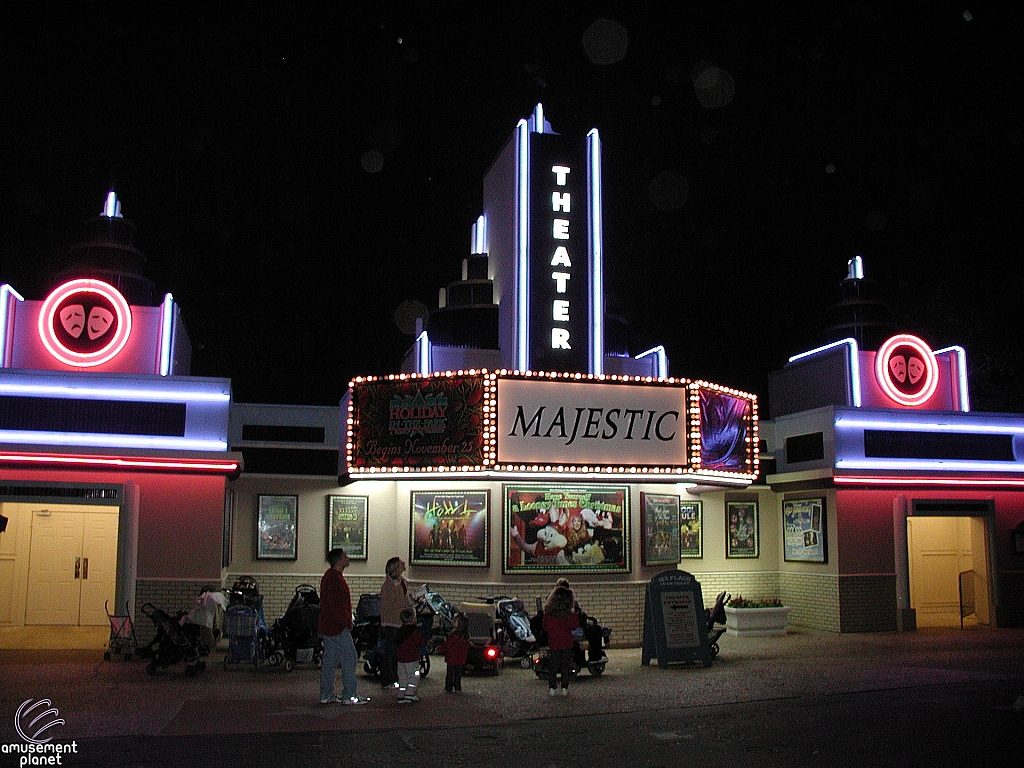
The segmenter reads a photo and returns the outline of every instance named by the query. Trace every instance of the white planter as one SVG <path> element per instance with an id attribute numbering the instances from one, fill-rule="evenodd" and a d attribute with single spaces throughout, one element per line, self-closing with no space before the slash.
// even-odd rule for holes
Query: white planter
<path id="1" fill-rule="evenodd" d="M 727 635 L 738 637 L 757 637 L 781 635 L 786 635 L 787 618 L 788 614 L 792 609 L 788 606 L 759 608 L 733 608 L 725 606 Z"/>

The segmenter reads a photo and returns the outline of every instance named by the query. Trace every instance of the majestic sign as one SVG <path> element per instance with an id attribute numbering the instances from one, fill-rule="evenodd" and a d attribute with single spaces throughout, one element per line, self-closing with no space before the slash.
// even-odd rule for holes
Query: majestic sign
<path id="1" fill-rule="evenodd" d="M 758 424 L 756 396 L 702 382 L 583 374 L 523 374 L 472 370 L 426 376 L 404 375 L 353 380 L 344 413 L 347 431 L 346 462 L 349 475 L 452 472 L 465 475 L 520 475 L 532 473 L 574 473 L 597 477 L 646 477 L 650 480 L 688 480 L 727 485 L 747 485 L 757 476 Z"/>
<path id="2" fill-rule="evenodd" d="M 689 462 L 687 429 L 688 389 L 684 386 L 652 386 L 582 382 L 569 384 L 561 381 L 528 379 L 498 379 L 498 462 L 534 462 L 603 465 L 637 465 L 686 466 Z"/>

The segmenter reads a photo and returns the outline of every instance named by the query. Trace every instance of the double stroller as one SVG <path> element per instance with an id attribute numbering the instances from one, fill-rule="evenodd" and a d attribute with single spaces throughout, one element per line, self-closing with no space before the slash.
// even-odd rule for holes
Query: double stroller
<path id="1" fill-rule="evenodd" d="M 582 643 L 579 639 L 574 641 L 572 652 L 572 666 L 569 672 L 571 678 L 575 678 L 582 669 L 586 668 L 591 675 L 595 677 L 602 675 L 606 668 L 608 659 L 603 650 L 610 644 L 611 628 L 602 625 L 592 616 L 580 614 Z M 543 629 L 543 608 L 542 599 L 537 597 L 537 613 L 531 620 L 531 625 L 538 638 L 541 650 L 533 662 L 533 668 L 537 676 L 543 679 L 547 679 L 550 666 L 550 653 L 546 646 L 546 634 Z"/>
<path id="2" fill-rule="evenodd" d="M 272 667 L 283 663 L 285 671 L 291 671 L 296 663 L 315 663 L 320 667 L 323 651 L 323 645 L 318 629 L 320 602 L 316 588 L 308 584 L 302 584 L 296 588 L 295 593 L 283 616 L 275 621 L 269 632 L 269 642 L 272 650 L 267 660 Z"/>
<path id="3" fill-rule="evenodd" d="M 185 673 L 188 677 L 205 670 L 206 664 L 202 657 L 198 636 L 186 634 L 182 629 L 180 616 L 176 618 L 149 602 L 141 606 L 142 612 L 152 620 L 156 628 L 157 635 L 148 645 L 140 649 L 139 655 L 150 660 L 146 668 L 147 674 L 154 675 L 158 668 L 165 668 L 181 662 L 185 663 Z"/>

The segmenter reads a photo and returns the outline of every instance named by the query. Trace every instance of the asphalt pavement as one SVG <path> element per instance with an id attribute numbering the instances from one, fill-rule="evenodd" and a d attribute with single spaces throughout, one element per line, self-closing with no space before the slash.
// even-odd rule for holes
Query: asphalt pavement
<path id="1" fill-rule="evenodd" d="M 566 697 L 549 698 L 546 681 L 511 661 L 497 677 L 466 677 L 461 695 L 443 693 L 444 659 L 434 658 L 432 673 L 421 683 L 421 702 L 402 706 L 360 671 L 360 694 L 372 698 L 367 706 L 319 705 L 317 667 L 222 666 L 223 652 L 209 656 L 206 672 L 190 677 L 181 663 L 147 675 L 144 661 L 103 661 L 102 650 L 0 650 L 0 767 L 38 764 L 21 759 L 60 758 L 60 765 L 147 768 L 151 766 L 399 766 L 588 766 L 757 766 L 1020 766 L 1024 721 L 1024 630 L 977 628 L 843 635 L 794 628 L 783 638 L 720 638 L 721 652 L 711 665 L 642 665 L 640 649 L 610 649 L 607 670 L 598 678 L 582 672 Z M 67 752 L 26 754 L 24 734 L 54 720 L 62 720 L 39 735 Z M 45 709 L 51 714 L 29 725 Z"/>

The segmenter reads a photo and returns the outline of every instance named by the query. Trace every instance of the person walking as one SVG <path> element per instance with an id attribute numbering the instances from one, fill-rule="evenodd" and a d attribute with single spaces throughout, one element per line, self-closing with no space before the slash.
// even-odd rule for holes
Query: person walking
<path id="1" fill-rule="evenodd" d="M 321 579 L 318 629 L 323 638 L 324 649 L 322 659 L 320 681 L 320 704 L 340 703 L 346 705 L 361 705 L 369 702 L 369 698 L 362 698 L 357 695 L 356 668 L 358 657 L 351 633 L 353 626 L 353 613 L 350 590 L 343 574 L 350 561 L 344 549 L 336 547 L 327 554 L 329 567 Z M 335 693 L 336 670 L 340 665 L 342 672 L 343 690 L 341 695 Z"/>
<path id="2" fill-rule="evenodd" d="M 567 696 L 572 658 L 572 650 L 575 639 L 573 633 L 579 626 L 579 621 L 573 609 L 573 593 L 565 587 L 556 587 L 549 597 L 543 611 L 543 628 L 547 634 L 550 661 L 549 672 L 549 696 L 558 696 L 558 676 L 561 675 L 561 696 Z"/>
<path id="3" fill-rule="evenodd" d="M 420 698 L 416 695 L 421 674 L 420 670 L 421 648 L 430 640 L 421 630 L 417 623 L 416 611 L 411 607 L 402 609 L 401 616 L 402 624 L 397 635 L 397 680 L 399 685 L 397 701 L 401 704 L 419 702 Z"/>
<path id="4" fill-rule="evenodd" d="M 386 564 L 386 576 L 381 588 L 381 599 L 380 618 L 382 635 L 384 642 L 380 671 L 380 681 L 383 689 L 397 687 L 397 634 L 402 625 L 401 614 L 404 609 L 413 605 L 408 584 L 403 575 L 407 564 L 398 556 L 389 559 Z"/>

